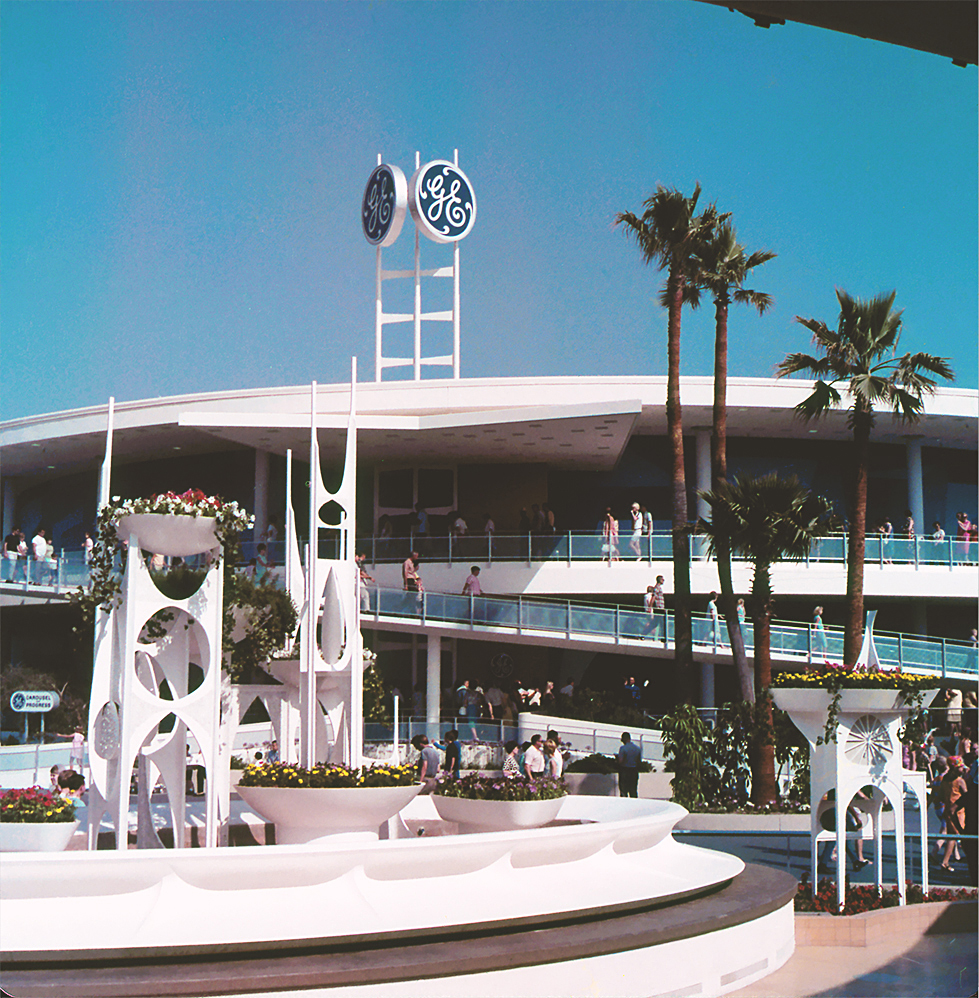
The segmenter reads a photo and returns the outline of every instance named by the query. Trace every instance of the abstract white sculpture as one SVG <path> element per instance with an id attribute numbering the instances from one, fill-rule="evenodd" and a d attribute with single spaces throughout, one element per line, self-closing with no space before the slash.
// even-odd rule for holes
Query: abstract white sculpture
<path id="1" fill-rule="evenodd" d="M 167 787 L 175 847 L 183 846 L 188 732 L 194 736 L 203 756 L 206 775 L 205 845 L 217 846 L 219 825 L 227 821 L 227 814 L 219 814 L 219 772 L 228 769 L 220 736 L 223 571 L 219 559 L 211 564 L 198 591 L 184 599 L 170 599 L 157 589 L 141 556 L 138 517 L 127 519 L 122 539 L 129 542 L 120 604 L 109 613 L 99 612 L 96 628 L 95 655 L 88 730 L 91 765 L 88 846 L 95 850 L 102 816 L 108 811 L 116 831 L 116 849 L 127 849 L 131 773 L 140 753 L 146 758 L 141 770 L 141 793 L 147 794 L 160 776 Z M 147 620 L 163 609 L 174 617 L 164 624 L 165 636 L 151 641 L 139 640 Z M 204 671 L 201 683 L 190 692 L 190 662 Z M 213 534 L 201 541 L 201 552 L 219 547 Z M 175 716 L 171 731 L 161 733 L 158 726 L 170 715 Z M 173 515 L 175 523 L 193 518 Z M 172 699 L 160 695 L 165 686 Z"/>

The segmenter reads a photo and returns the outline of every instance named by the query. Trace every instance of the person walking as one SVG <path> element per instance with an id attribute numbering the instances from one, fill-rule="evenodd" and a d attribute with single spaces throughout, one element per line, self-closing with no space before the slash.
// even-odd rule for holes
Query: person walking
<path id="1" fill-rule="evenodd" d="M 461 764 L 461 747 L 458 740 L 458 730 L 454 728 L 446 731 L 444 735 L 445 745 L 444 771 L 449 778 L 455 779 L 460 776 Z"/>
<path id="2" fill-rule="evenodd" d="M 641 560 L 641 548 L 643 528 L 643 520 L 640 506 L 637 502 L 633 502 L 630 510 L 632 522 L 632 533 L 629 545 L 630 549 L 635 556 L 636 561 Z"/>
<path id="3" fill-rule="evenodd" d="M 717 592 L 711 591 L 707 609 L 711 632 L 711 642 L 716 647 L 723 643 L 720 626 L 719 614 L 717 604 Z"/>
<path id="4" fill-rule="evenodd" d="M 473 565 L 470 569 L 470 573 L 466 580 L 462 589 L 462 595 L 480 596 L 482 592 L 480 581 L 479 582 L 480 566 Z"/>
<path id="5" fill-rule="evenodd" d="M 827 654 L 827 639 L 822 617 L 823 611 L 823 606 L 816 606 L 813 612 L 812 635 L 812 659 L 815 660 L 819 656 L 826 662 Z"/>
<path id="6" fill-rule="evenodd" d="M 419 555 L 417 551 L 413 550 L 403 564 L 402 572 L 403 576 L 403 586 L 405 591 L 415 592 L 419 594 L 423 592 L 423 585 L 418 571 Z"/>
<path id="7" fill-rule="evenodd" d="M 618 546 L 618 535 L 619 533 L 618 522 L 613 515 L 610 507 L 607 506 L 603 522 L 603 552 L 609 562 L 617 561 L 619 557 Z"/>
<path id="8" fill-rule="evenodd" d="M 622 744 L 618 751 L 616 758 L 619 769 L 619 796 L 638 798 L 638 784 L 639 764 L 642 759 L 642 748 L 632 741 L 630 732 L 624 731 L 621 736 Z"/>

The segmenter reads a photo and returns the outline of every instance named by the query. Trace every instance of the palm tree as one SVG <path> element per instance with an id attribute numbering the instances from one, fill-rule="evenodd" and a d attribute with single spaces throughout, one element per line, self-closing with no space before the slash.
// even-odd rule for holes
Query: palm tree
<path id="1" fill-rule="evenodd" d="M 770 735 L 772 720 L 771 701 L 766 691 L 771 682 L 770 626 L 773 601 L 771 566 L 785 560 L 802 560 L 808 553 L 814 539 L 826 533 L 831 507 L 827 500 L 813 495 L 795 476 L 782 477 L 774 472 L 760 477 L 736 476 L 733 481 L 701 494 L 711 508 L 712 521 L 699 523 L 710 539 L 712 549 L 716 551 L 719 543 L 727 543 L 732 552 L 744 555 L 754 566 L 751 590 L 751 607 L 754 626 L 754 687 L 758 704 L 755 729 L 760 732 L 750 739 L 749 748 L 752 777 L 752 801 L 756 804 L 771 803 L 777 796 L 774 749 Z"/>
<path id="2" fill-rule="evenodd" d="M 818 319 L 795 318 L 813 333 L 813 343 L 824 353 L 821 358 L 799 353 L 789 354 L 778 367 L 779 377 L 807 371 L 816 378 L 812 394 L 796 407 L 799 416 L 807 422 L 841 405 L 842 396 L 835 386 L 842 383 L 849 394 L 849 423 L 853 436 L 853 474 L 847 566 L 847 614 L 844 643 L 844 662 L 855 664 L 861 647 L 864 624 L 863 580 L 864 572 L 869 442 L 875 419 L 875 403 L 889 406 L 900 420 L 915 424 L 924 410 L 923 395 L 934 393 L 936 382 L 930 375 L 953 381 L 954 375 L 947 359 L 923 353 L 896 355 L 901 326 L 901 311 L 892 311 L 896 291 L 867 300 L 853 299 L 842 289 L 835 290 L 841 310 L 835 331 Z"/>
<path id="3" fill-rule="evenodd" d="M 731 301 L 753 305 L 761 315 L 774 303 L 769 294 L 744 288 L 743 283 L 752 269 L 774 258 L 776 254 L 769 251 L 761 251 L 746 255 L 744 247 L 737 242 L 736 232 L 728 221 L 718 226 L 712 237 L 703 245 L 698 255 L 700 268 L 699 283 L 713 294 L 715 307 L 714 391 L 711 459 L 712 471 L 712 488 L 716 489 L 727 483 L 726 428 L 726 400 L 728 333 L 728 314 Z M 733 656 L 740 682 L 742 698 L 754 703 L 754 690 L 736 607 L 732 577 L 731 550 L 722 537 L 717 543 L 717 562 L 722 611 L 726 622 Z"/>
<path id="4" fill-rule="evenodd" d="M 673 485 L 672 542 L 674 573 L 674 623 L 676 672 L 681 700 L 691 700 L 693 659 L 690 602 L 689 528 L 684 463 L 682 419 L 680 397 L 680 340 L 682 307 L 685 301 L 695 305 L 697 300 L 697 250 L 716 226 L 729 215 L 719 215 L 712 204 L 699 217 L 695 214 L 701 188 L 698 182 L 691 197 L 687 198 L 678 190 L 657 185 L 656 192 L 644 202 L 642 216 L 627 212 L 617 214 L 615 225 L 624 224 L 630 237 L 634 239 L 646 263 L 655 262 L 659 270 L 667 269 L 667 279 L 659 300 L 668 310 L 668 355 L 667 418 L 672 450 L 672 481 Z"/>

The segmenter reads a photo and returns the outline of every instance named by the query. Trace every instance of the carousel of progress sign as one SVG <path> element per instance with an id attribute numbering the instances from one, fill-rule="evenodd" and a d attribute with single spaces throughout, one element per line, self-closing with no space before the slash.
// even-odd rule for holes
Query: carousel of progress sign
<path id="1" fill-rule="evenodd" d="M 408 185 L 408 202 L 410 211 L 420 232 L 436 243 L 449 243 L 461 240 L 471 231 L 476 215 L 476 200 L 469 179 L 454 163 L 444 160 L 434 160 L 420 167 L 412 177 Z"/>
<path id="2" fill-rule="evenodd" d="M 396 166 L 381 164 L 372 172 L 365 189 L 362 205 L 362 225 L 365 236 L 370 244 L 385 247 L 392 245 L 399 236 L 407 212 L 407 186 L 404 173 Z"/>
<path id="3" fill-rule="evenodd" d="M 56 709 L 60 704 L 60 698 L 58 693 L 51 691 L 16 691 L 11 695 L 10 706 L 13 711 L 18 712 L 44 713 Z"/>

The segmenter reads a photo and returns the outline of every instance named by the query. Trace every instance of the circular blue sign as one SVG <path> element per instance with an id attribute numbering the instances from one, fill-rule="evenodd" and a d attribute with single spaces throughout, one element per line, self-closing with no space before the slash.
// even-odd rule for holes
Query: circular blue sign
<path id="1" fill-rule="evenodd" d="M 366 186 L 362 203 L 362 225 L 365 236 L 372 245 L 390 246 L 396 241 L 403 225 L 407 206 L 407 186 L 404 174 L 398 167 L 382 164 L 373 171 Z"/>
<path id="2" fill-rule="evenodd" d="M 418 228 L 427 238 L 440 243 L 455 242 L 465 237 L 471 229 L 476 215 L 476 202 L 472 187 L 466 175 L 452 161 L 434 160 L 420 167 L 411 179 L 408 192 L 410 210 Z"/>

